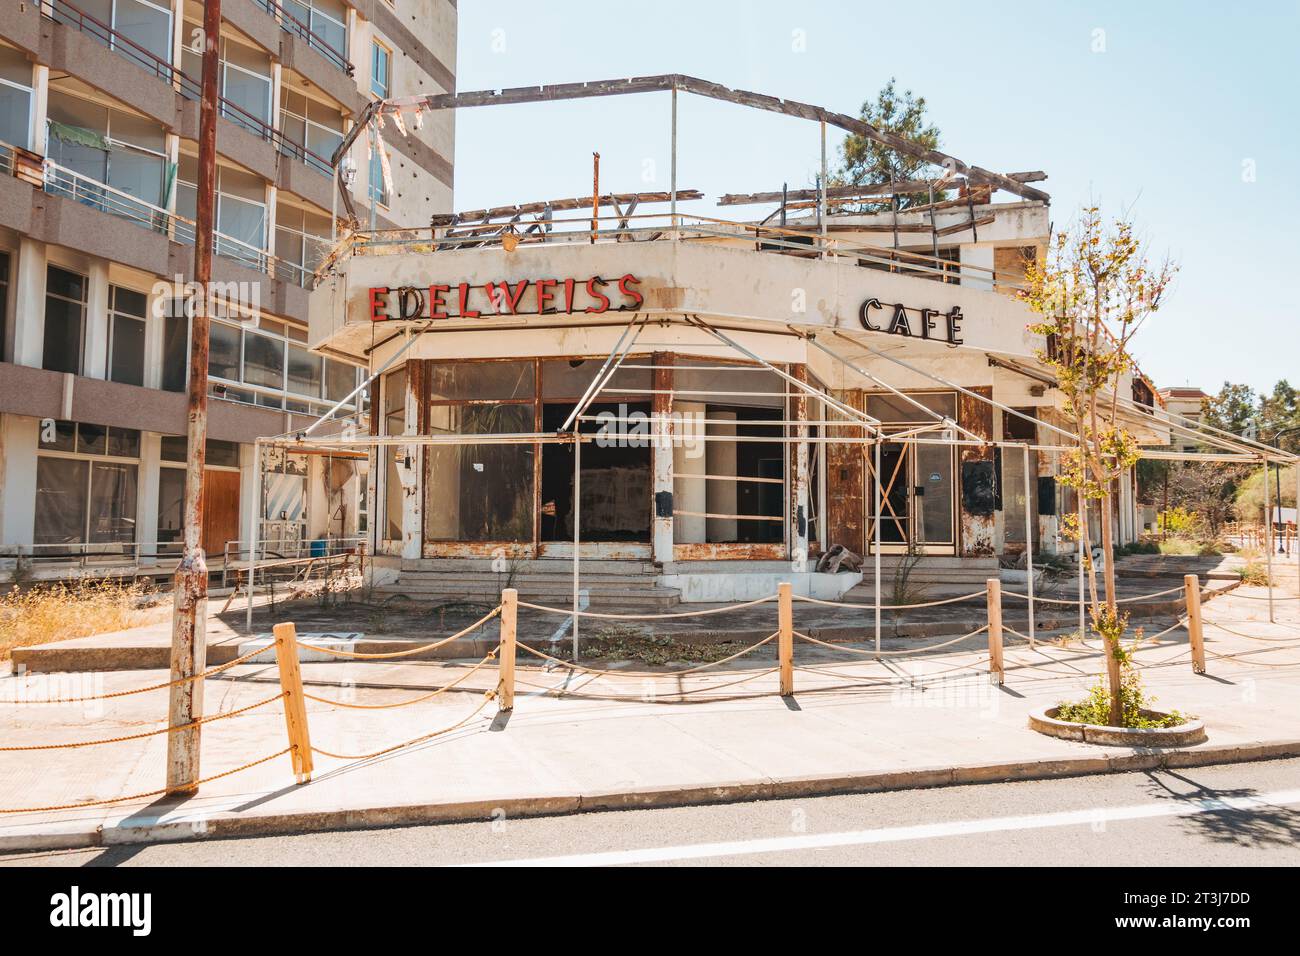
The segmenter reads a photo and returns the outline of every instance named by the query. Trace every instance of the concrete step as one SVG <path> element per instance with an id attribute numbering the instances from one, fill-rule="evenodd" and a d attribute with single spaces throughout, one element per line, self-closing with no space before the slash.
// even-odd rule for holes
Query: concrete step
<path id="1" fill-rule="evenodd" d="M 450 572 L 402 571 L 400 577 L 401 582 L 416 585 L 426 582 L 461 582 L 467 584 L 506 587 L 511 581 L 516 588 L 523 582 L 535 585 L 564 585 L 572 582 L 573 574 L 557 572 L 518 574 L 512 578 L 508 575 L 485 572 Z M 592 574 L 583 569 L 580 574 L 580 579 L 585 585 L 587 582 L 631 587 L 655 585 L 656 576 L 652 574 Z"/>
<path id="2" fill-rule="evenodd" d="M 504 565 L 495 558 L 458 558 L 443 558 L 403 559 L 400 566 L 401 572 L 474 572 L 507 573 L 513 568 L 517 574 L 544 573 L 571 573 L 572 558 L 526 558 L 515 561 L 506 560 Z M 656 570 L 652 561 L 634 560 L 584 559 L 580 560 L 583 574 L 653 574 Z"/>

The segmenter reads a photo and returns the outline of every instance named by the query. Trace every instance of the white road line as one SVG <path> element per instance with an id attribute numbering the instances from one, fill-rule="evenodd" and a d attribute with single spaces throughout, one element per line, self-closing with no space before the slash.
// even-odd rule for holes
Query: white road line
<path id="1" fill-rule="evenodd" d="M 950 821 L 922 825 L 820 834 L 651 848 L 464 864 L 468 866 L 607 866 L 770 853 L 833 847 L 878 844 L 1006 831 L 1077 825 L 1098 825 L 1120 821 L 1185 816 L 1229 810 L 1246 812 L 1300 803 L 1300 788 L 1263 794 L 1254 797 L 1192 798 L 1114 808 L 1099 807 L 1043 814 Z"/>

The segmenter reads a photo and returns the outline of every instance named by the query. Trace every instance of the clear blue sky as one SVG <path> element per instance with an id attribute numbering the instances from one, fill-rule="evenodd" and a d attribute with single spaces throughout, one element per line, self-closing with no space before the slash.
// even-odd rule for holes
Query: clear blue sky
<path id="1" fill-rule="evenodd" d="M 1129 212 L 1155 252 L 1171 254 L 1182 266 L 1172 296 L 1136 341 L 1137 358 L 1158 385 L 1199 385 L 1212 393 L 1227 379 L 1268 390 L 1279 377 L 1300 385 L 1300 174 L 1300 98 L 1295 70 L 1300 58 L 1300 0 L 1240 4 L 1191 2 L 956 3 L 897 5 L 838 2 L 619 2 L 460 0 L 458 84 L 460 91 L 677 72 L 854 114 L 890 78 L 926 97 L 945 150 L 972 164 L 1000 171 L 1043 169 L 1057 227 L 1090 201 L 1111 213 Z M 667 188 L 670 102 L 666 93 L 461 111 L 457 123 L 455 207 L 462 209 L 583 194 L 591 188 L 591 151 L 602 153 L 602 191 Z M 709 198 L 686 207 L 711 215 L 718 195 L 808 185 L 818 166 L 817 125 L 685 95 L 679 101 L 679 188 L 698 188 Z M 1242 180 L 1246 162 L 1253 162 L 1254 182 Z M 827 145 L 834 165 L 840 136 Z"/>

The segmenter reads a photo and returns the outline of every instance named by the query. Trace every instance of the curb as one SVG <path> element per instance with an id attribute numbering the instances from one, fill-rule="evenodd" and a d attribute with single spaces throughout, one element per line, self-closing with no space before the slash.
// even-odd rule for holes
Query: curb
<path id="1" fill-rule="evenodd" d="M 822 775 L 729 782 L 686 788 L 665 787 L 541 795 L 525 798 L 295 812 L 244 817 L 218 817 L 167 821 L 133 815 L 131 825 L 87 827 L 84 823 L 54 823 L 45 831 L 0 835 L 0 853 L 88 848 L 205 839 L 290 835 L 334 830 L 359 829 L 489 820 L 503 812 L 507 817 L 540 817 L 625 809 L 647 809 L 732 802 L 927 788 L 970 784 L 1039 780 L 1142 770 L 1238 763 L 1300 756 L 1300 738 L 1250 744 L 1206 746 L 1189 749 L 1133 748 L 1127 751 L 1023 763 L 970 764 L 841 775 Z"/>

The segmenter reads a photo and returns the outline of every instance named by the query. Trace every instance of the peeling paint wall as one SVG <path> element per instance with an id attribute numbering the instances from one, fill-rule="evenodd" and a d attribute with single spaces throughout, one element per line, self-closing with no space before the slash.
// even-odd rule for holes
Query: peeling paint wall
<path id="1" fill-rule="evenodd" d="M 984 470 L 978 467 L 982 462 L 991 469 L 994 464 L 994 449 L 966 446 L 961 448 L 958 457 L 959 495 L 959 527 L 958 542 L 959 554 L 966 556 L 988 556 L 995 553 L 995 513 L 983 514 L 972 513 L 968 508 L 967 484 L 977 480 Z M 994 438 L 994 418 L 992 406 L 969 396 L 958 394 L 958 423 L 983 438 Z M 969 390 L 988 399 L 992 397 L 992 386 L 978 386 Z"/>

